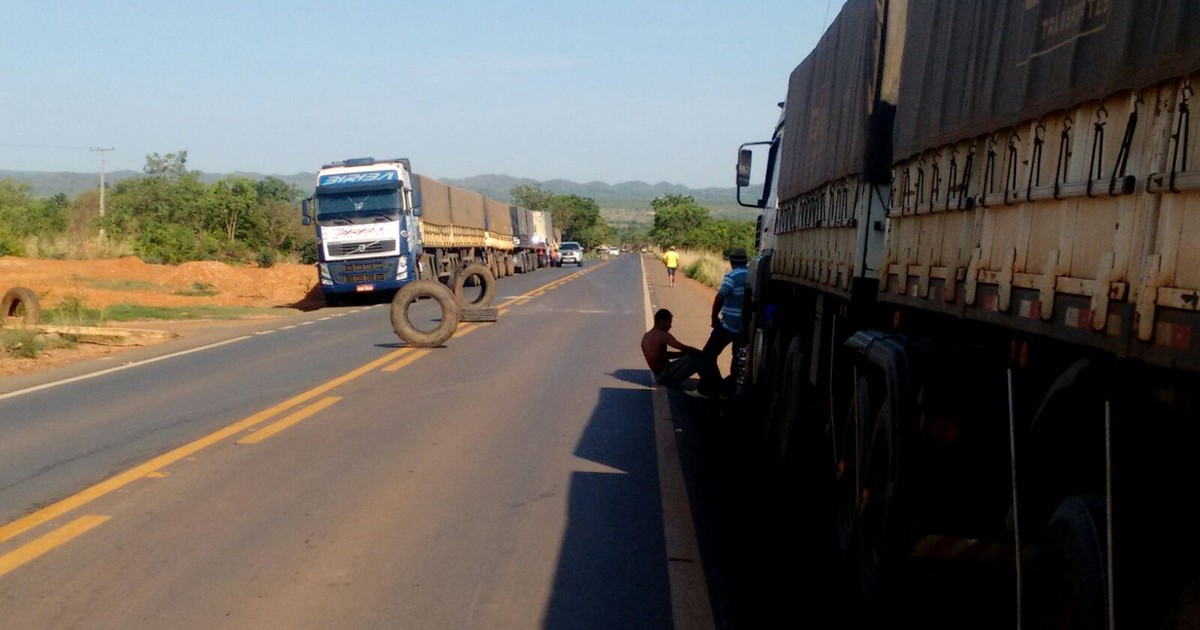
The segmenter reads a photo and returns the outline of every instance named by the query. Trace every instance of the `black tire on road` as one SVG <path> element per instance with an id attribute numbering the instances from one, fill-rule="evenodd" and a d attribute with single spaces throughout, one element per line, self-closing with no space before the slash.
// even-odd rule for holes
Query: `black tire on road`
<path id="1" fill-rule="evenodd" d="M 31 289 L 23 287 L 16 287 L 8 290 L 0 301 L 0 326 L 6 318 L 20 318 L 22 323 L 26 325 L 36 324 L 40 321 L 41 313 L 39 302 L 37 296 Z"/>
<path id="2" fill-rule="evenodd" d="M 459 320 L 463 322 L 495 322 L 498 318 L 498 311 L 497 307 L 491 306 L 486 307 L 474 306 L 464 306 L 459 308 Z"/>
<path id="3" fill-rule="evenodd" d="M 417 280 L 406 285 L 397 292 L 391 304 L 390 317 L 394 332 L 411 347 L 436 347 L 441 345 L 452 337 L 458 326 L 458 304 L 452 292 L 445 286 L 433 280 Z M 434 329 L 426 331 L 418 328 L 409 320 L 409 308 L 416 300 L 427 298 L 436 301 L 441 311 L 440 323 Z"/>
<path id="4" fill-rule="evenodd" d="M 479 263 L 469 263 L 456 273 L 453 282 L 453 295 L 460 306 L 491 306 L 495 293 L 495 277 L 486 265 Z M 464 290 L 467 282 L 471 277 L 476 277 L 480 287 L 479 295 L 473 300 L 467 303 L 464 296 Z"/>

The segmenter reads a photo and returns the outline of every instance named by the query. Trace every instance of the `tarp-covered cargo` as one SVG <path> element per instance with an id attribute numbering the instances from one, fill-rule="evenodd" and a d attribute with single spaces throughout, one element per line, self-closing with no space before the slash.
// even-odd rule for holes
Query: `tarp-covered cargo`
<path id="1" fill-rule="evenodd" d="M 895 128 L 895 155 L 898 160 L 940 145 L 985 134 L 1051 112 L 1120 91 L 1140 87 L 1200 70 L 1200 7 L 1195 0 L 1108 0 L 1101 2 L 1074 0 L 1040 0 L 1036 2 L 982 2 L 955 0 L 924 0 L 909 2 L 903 71 Z"/>
<path id="2" fill-rule="evenodd" d="M 533 222 L 532 213 L 529 209 L 518 206 L 510 206 L 509 210 L 510 216 L 510 220 L 514 236 L 518 238 L 518 244 L 522 246 L 530 246 L 533 233 Z"/>
<path id="3" fill-rule="evenodd" d="M 484 198 L 485 202 L 486 220 L 486 229 L 493 235 L 502 235 L 510 237 L 513 235 L 511 216 L 509 209 L 509 204 L 489 198 Z"/>
<path id="4" fill-rule="evenodd" d="M 778 192 L 781 201 L 787 201 L 832 180 L 861 172 L 867 152 L 868 124 L 874 92 L 876 42 L 880 18 L 875 0 L 849 0 L 810 55 L 792 73 L 789 81 L 784 136 L 785 149 L 780 167 Z"/>
<path id="5" fill-rule="evenodd" d="M 439 181 L 414 173 L 412 176 L 415 188 L 421 192 L 422 214 L 422 221 L 432 224 L 448 226 L 451 222 L 449 187 Z"/>
<path id="6" fill-rule="evenodd" d="M 451 216 L 453 223 L 457 226 L 486 229 L 486 223 L 484 201 L 484 197 L 477 193 L 454 186 L 449 186 L 450 194 Z"/>

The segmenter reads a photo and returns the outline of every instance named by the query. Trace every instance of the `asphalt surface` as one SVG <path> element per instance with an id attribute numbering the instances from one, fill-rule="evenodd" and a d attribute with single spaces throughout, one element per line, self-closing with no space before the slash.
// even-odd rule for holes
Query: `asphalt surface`
<path id="1" fill-rule="evenodd" d="M 324 310 L 274 322 L 255 322 L 98 362 L 0 382 L 0 614 L 5 628 L 221 627 L 616 628 L 702 627 L 714 617 L 707 601 L 680 604 L 676 576 L 702 559 L 667 556 L 671 502 L 662 495 L 653 389 L 636 343 L 647 321 L 642 266 L 636 255 L 506 279 L 498 284 L 502 315 L 496 324 L 463 325 L 445 347 L 428 351 L 406 348 L 390 330 L 385 303 Z M 670 421 L 683 423 L 697 401 L 669 392 Z M 696 532 L 711 546 L 707 522 L 696 522 Z M 746 627 L 721 614 L 717 627 Z M 684 308 L 708 309 L 703 288 L 698 301 Z"/>

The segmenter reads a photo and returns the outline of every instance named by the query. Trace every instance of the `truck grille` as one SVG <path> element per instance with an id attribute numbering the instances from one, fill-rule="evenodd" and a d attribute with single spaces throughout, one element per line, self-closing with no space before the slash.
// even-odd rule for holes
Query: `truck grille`
<path id="1" fill-rule="evenodd" d="M 388 266 L 382 261 L 374 261 L 359 263 L 342 263 L 339 270 L 335 268 L 335 275 L 340 275 L 339 282 L 352 283 L 365 283 L 385 281 L 389 279 Z M 394 271 L 390 274 L 394 277 Z"/>
<path id="2" fill-rule="evenodd" d="M 332 256 L 341 256 L 359 254 L 369 254 L 388 253 L 396 251 L 396 240 L 382 240 L 374 242 L 369 241 L 363 242 L 340 243 L 328 245 L 328 253 Z"/>

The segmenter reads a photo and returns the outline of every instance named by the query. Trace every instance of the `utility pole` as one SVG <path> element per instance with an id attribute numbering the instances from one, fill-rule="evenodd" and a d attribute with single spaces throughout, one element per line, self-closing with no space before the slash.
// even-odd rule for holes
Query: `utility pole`
<path id="1" fill-rule="evenodd" d="M 89 150 L 95 152 L 100 152 L 101 158 L 100 181 L 100 198 L 99 215 L 102 219 L 105 214 L 105 152 L 113 151 L 113 147 L 105 148 L 94 147 Z M 99 233 L 102 240 L 104 236 L 104 230 L 101 226 Z"/>

